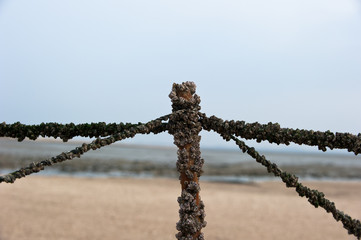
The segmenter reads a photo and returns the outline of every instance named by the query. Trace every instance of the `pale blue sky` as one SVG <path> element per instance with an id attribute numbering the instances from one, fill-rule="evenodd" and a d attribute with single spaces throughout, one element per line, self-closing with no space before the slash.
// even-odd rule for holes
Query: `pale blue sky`
<path id="1" fill-rule="evenodd" d="M 0 4 L 0 121 L 11 123 L 18 121 L 27 124 L 37 124 L 43 122 L 79 123 L 90 122 L 144 122 L 171 112 L 171 104 L 168 96 L 173 82 L 194 81 L 201 99 L 202 111 L 210 115 L 214 114 L 224 119 L 244 120 L 248 122 L 278 122 L 284 127 L 357 133 L 361 131 L 361 3 L 355 0 L 306 0 L 302 1 L 286 0 L 263 0 L 249 1 L 227 0 L 218 1 L 206 0 L 195 1 L 183 0 L 82 1 L 74 0 L 50 1 L 46 0 L 18 1 L 2 0 Z M 161 144 L 172 145 L 172 138 L 164 134 L 160 136 L 137 137 L 128 143 Z M 206 134 L 201 141 L 204 146 L 227 146 L 214 134 Z"/>

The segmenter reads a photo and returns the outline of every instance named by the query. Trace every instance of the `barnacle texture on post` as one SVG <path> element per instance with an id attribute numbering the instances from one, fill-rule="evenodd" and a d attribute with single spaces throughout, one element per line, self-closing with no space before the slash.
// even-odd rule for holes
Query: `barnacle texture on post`
<path id="1" fill-rule="evenodd" d="M 201 169 L 204 162 L 200 155 L 200 138 L 199 133 L 202 129 L 201 125 L 198 121 L 198 115 L 200 99 L 195 93 L 196 85 L 192 82 L 185 82 L 181 84 L 174 84 L 171 92 L 169 96 L 172 102 L 172 114 L 169 119 L 168 132 L 174 136 L 174 142 L 178 149 L 178 154 L 177 169 L 180 173 L 181 195 L 178 199 L 180 210 L 179 209 L 180 220 L 177 224 L 176 227 L 179 232 L 176 235 L 177 239 L 182 240 L 204 239 L 203 233 L 201 233 L 201 229 L 206 225 L 205 219 L 204 205 L 200 198 L 199 192 L 200 188 L 198 180 L 201 174 Z"/>
<path id="2" fill-rule="evenodd" d="M 319 150 L 326 151 L 326 147 L 333 149 L 346 149 L 350 152 L 352 152 L 356 155 L 361 153 L 361 133 L 357 135 L 358 136 L 348 133 L 333 133 L 329 131 L 324 132 L 318 131 L 299 129 L 285 128 L 281 128 L 278 123 L 261 124 L 257 122 L 253 123 L 246 123 L 243 121 L 224 121 L 218 117 L 212 116 L 208 118 L 203 112 L 200 116 L 200 121 L 205 130 L 215 130 L 220 131 L 246 139 L 254 139 L 258 142 L 268 140 L 270 143 L 283 144 L 289 145 L 290 141 L 300 145 L 303 144 L 313 146 L 318 146 Z"/>
<path id="3" fill-rule="evenodd" d="M 6 137 L 17 138 L 19 142 L 23 140 L 27 137 L 31 140 L 36 140 L 39 136 L 46 137 L 50 137 L 59 138 L 66 142 L 76 136 L 87 137 L 104 137 L 109 136 L 138 125 L 141 125 L 141 123 L 135 124 L 127 123 L 123 123 L 115 124 L 117 123 L 106 124 L 105 122 L 93 123 L 76 124 L 72 123 L 67 124 L 51 123 L 42 123 L 38 125 L 26 125 L 19 122 L 12 124 L 7 124 L 4 122 L 0 124 L 0 137 Z"/>
<path id="4" fill-rule="evenodd" d="M 15 182 L 15 180 L 40 171 L 45 169 L 44 167 L 48 166 L 68 160 L 70 160 L 76 157 L 80 158 L 81 155 L 91 150 L 95 150 L 111 144 L 117 141 L 133 137 L 137 134 L 147 134 L 152 133 L 156 134 L 167 130 L 167 123 L 161 122 L 168 120 L 169 115 L 150 121 L 145 124 L 140 124 L 125 130 L 123 130 L 109 137 L 105 138 L 98 138 L 90 143 L 89 144 L 83 143 L 82 146 L 76 148 L 68 152 L 64 152 L 54 157 L 35 163 L 31 163 L 28 167 L 22 168 L 18 170 L 3 176 L 0 176 L 0 182 L 13 183 Z"/>

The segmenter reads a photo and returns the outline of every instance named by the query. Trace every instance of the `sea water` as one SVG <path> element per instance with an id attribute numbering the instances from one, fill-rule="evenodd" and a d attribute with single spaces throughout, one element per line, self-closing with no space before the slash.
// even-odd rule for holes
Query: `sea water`
<path id="1" fill-rule="evenodd" d="M 145 146 L 117 143 L 110 146 L 106 146 L 98 150 L 85 153 L 81 161 L 76 158 L 59 168 L 48 167 L 42 174 L 60 175 L 67 174 L 90 177 L 133 177 L 176 176 L 175 168 L 177 159 L 177 147 Z M 326 152 L 320 152 L 260 151 L 267 159 L 288 170 L 292 170 L 301 175 L 303 179 L 330 180 L 350 180 L 357 181 L 361 180 L 361 156 L 356 156 L 352 153 L 344 152 L 343 153 L 330 151 Z M 200 153 L 205 161 L 203 179 L 207 180 L 237 182 L 270 180 L 274 178 L 251 157 L 237 149 L 215 149 L 203 148 Z M 32 141 L 28 140 L 20 142 L 13 139 L 1 138 L 0 143 L 0 174 L 5 174 L 18 168 L 27 166 L 31 162 L 41 161 L 81 146 L 81 142 L 71 141 L 65 143 L 61 141 L 49 140 Z"/>

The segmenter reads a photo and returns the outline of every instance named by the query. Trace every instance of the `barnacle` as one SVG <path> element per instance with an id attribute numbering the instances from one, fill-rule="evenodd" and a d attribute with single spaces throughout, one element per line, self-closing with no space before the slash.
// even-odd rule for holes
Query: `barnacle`
<path id="1" fill-rule="evenodd" d="M 272 163 L 263 156 L 258 153 L 254 148 L 249 147 L 242 141 L 232 135 L 228 135 L 229 138 L 235 141 L 235 142 L 243 152 L 246 152 L 259 163 L 266 167 L 268 171 L 273 173 L 275 176 L 279 176 L 286 185 L 286 187 L 290 187 L 295 188 L 296 192 L 302 197 L 306 197 L 311 204 L 315 207 L 322 207 L 328 212 L 332 213 L 333 216 L 336 221 L 341 221 L 345 229 L 347 229 L 349 234 L 354 234 L 359 240 L 361 237 L 361 223 L 359 220 L 353 219 L 336 208 L 334 203 L 325 198 L 325 196 L 323 193 L 316 190 L 312 190 L 298 182 L 298 177 L 294 175 L 281 170 L 276 164 Z M 219 133 L 224 137 L 225 133 L 221 131 Z"/>
<path id="2" fill-rule="evenodd" d="M 199 236 L 203 236 L 200 231 L 205 226 L 204 221 L 204 211 L 200 204 L 200 198 L 199 194 L 200 188 L 198 182 L 203 162 L 200 156 L 199 146 L 200 138 L 199 133 L 202 128 L 198 115 L 200 99 L 195 93 L 195 84 L 191 82 L 186 82 L 181 84 L 173 84 L 172 92 L 169 95 L 172 102 L 172 110 L 173 114 L 169 120 L 169 133 L 173 135 L 174 139 L 174 143 L 179 149 L 177 153 L 178 155 L 177 168 L 180 173 L 180 178 L 182 189 L 182 193 L 178 200 L 180 208 L 179 212 L 180 216 L 180 220 L 177 224 L 177 230 L 180 232 L 176 235 L 177 239 L 195 239 Z"/>
<path id="3" fill-rule="evenodd" d="M 161 122 L 169 119 L 169 115 L 167 115 L 154 120 L 153 120 L 145 124 L 139 124 L 135 125 L 131 124 L 120 124 L 118 127 L 122 130 L 106 138 L 99 138 L 88 144 L 84 143 L 80 146 L 68 152 L 64 152 L 54 157 L 36 163 L 32 163 L 27 167 L 15 171 L 4 176 L 0 176 L 0 183 L 3 182 L 12 183 L 17 179 L 45 169 L 44 167 L 75 158 L 75 157 L 79 157 L 91 149 L 95 150 L 113 143 L 120 140 L 133 137 L 137 134 L 151 132 L 158 133 L 166 130 L 168 126 Z M 55 134 L 51 136 L 58 137 L 56 132 L 60 129 L 64 132 L 66 128 L 62 125 L 53 123 L 41 124 L 39 126 L 43 128 L 43 131 L 50 131 Z M 7 136 L 12 134 L 4 131 L 3 127 L 12 129 L 15 125 L 16 130 L 25 126 L 18 123 L 9 126 L 4 123 L 0 124 L 0 136 Z M 108 125 L 101 123 L 94 126 L 96 127 L 100 126 L 105 129 Z M 73 124 L 66 125 L 74 130 L 77 126 Z M 25 135 L 20 135 L 20 138 L 27 136 Z M 31 126 L 36 129 L 38 126 Z M 20 131 L 15 131 L 17 135 Z M 86 126 L 81 125 L 82 128 Z"/>
<path id="4" fill-rule="evenodd" d="M 312 190 L 298 182 L 297 176 L 284 171 L 275 164 L 267 160 L 265 156 L 259 154 L 255 149 L 248 146 L 242 141 L 236 138 L 253 139 L 258 142 L 267 141 L 271 143 L 288 145 L 292 142 L 298 144 L 317 146 L 319 150 L 325 151 L 329 149 L 346 149 L 356 155 L 361 153 L 361 134 L 355 135 L 348 133 L 333 133 L 329 131 L 324 132 L 300 129 L 282 128 L 276 123 L 261 124 L 257 122 L 249 123 L 242 121 L 225 121 L 215 116 L 207 117 L 206 114 L 200 112 L 200 98 L 196 93 L 196 85 L 192 82 L 185 82 L 181 84 L 173 84 L 172 90 L 169 95 L 172 102 L 172 114 L 166 115 L 146 123 L 130 124 L 132 123 L 107 124 L 103 122 L 95 123 L 76 124 L 42 123 L 38 125 L 25 125 L 18 122 L 12 124 L 0 123 L 0 137 L 11 137 L 21 141 L 27 138 L 35 141 L 39 136 L 59 138 L 65 142 L 76 136 L 93 137 L 97 139 L 88 144 L 84 143 L 80 146 L 68 152 L 64 152 L 54 157 L 35 163 L 28 164 L 29 166 L 0 177 L 0 182 L 12 183 L 17 179 L 38 172 L 51 165 L 78 157 L 90 150 L 95 150 L 121 140 L 133 137 L 137 134 L 159 133 L 165 131 L 174 136 L 174 143 L 178 148 L 178 160 L 176 164 L 182 188 L 181 195 L 178 199 L 180 220 L 175 227 L 180 231 L 176 235 L 177 239 L 188 240 L 205 240 L 201 229 L 206 226 L 204 204 L 199 196 L 200 188 L 198 180 L 201 174 L 204 161 L 200 155 L 200 138 L 199 133 L 202 129 L 218 132 L 225 141 L 234 140 L 242 152 L 248 154 L 267 169 L 267 171 L 281 178 L 287 187 L 295 188 L 300 197 L 306 197 L 314 207 L 322 207 L 333 216 L 336 221 L 341 221 L 345 229 L 359 239 L 361 238 L 361 223 L 336 208 L 335 204 L 327 199 L 323 193 L 316 190 Z"/>

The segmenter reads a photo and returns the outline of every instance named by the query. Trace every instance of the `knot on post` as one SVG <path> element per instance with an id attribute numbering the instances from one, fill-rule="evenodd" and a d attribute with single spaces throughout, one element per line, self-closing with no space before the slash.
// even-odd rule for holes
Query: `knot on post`
<path id="1" fill-rule="evenodd" d="M 179 209 L 180 220 L 177 224 L 177 230 L 179 231 L 176 235 L 177 239 L 181 240 L 204 239 L 203 233 L 201 233 L 201 229 L 207 224 L 204 220 L 205 215 L 203 202 L 200 199 L 199 193 L 200 189 L 199 182 L 199 178 L 201 174 L 204 161 L 200 155 L 200 138 L 199 133 L 202 128 L 201 124 L 198 120 L 198 115 L 200 99 L 198 95 L 195 94 L 196 86 L 193 82 L 185 82 L 181 84 L 174 84 L 171 92 L 169 96 L 172 102 L 172 114 L 169 119 L 169 133 L 174 136 L 174 143 L 178 148 L 178 154 L 177 169 L 180 173 L 181 195 L 178 199 L 180 210 Z"/>

